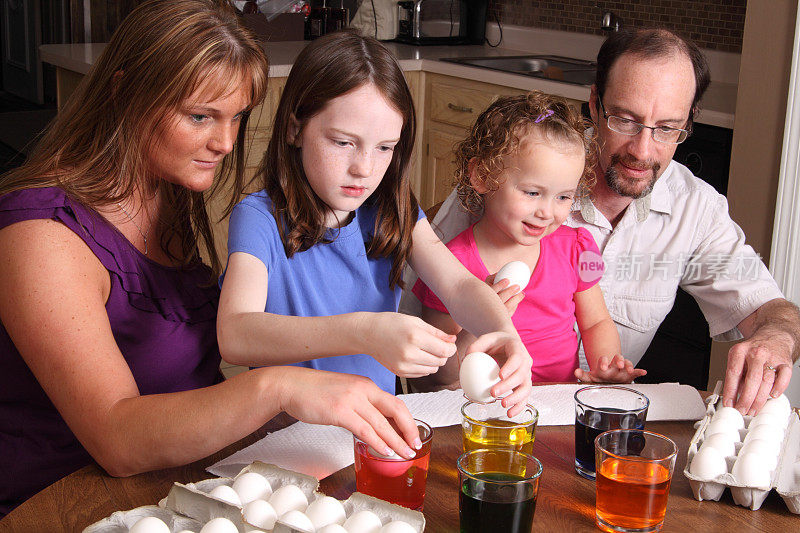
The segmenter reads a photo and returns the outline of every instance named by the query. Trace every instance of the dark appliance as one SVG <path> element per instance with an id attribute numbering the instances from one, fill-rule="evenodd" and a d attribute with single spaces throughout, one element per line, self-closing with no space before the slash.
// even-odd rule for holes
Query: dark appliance
<path id="1" fill-rule="evenodd" d="M 314 7 L 313 4 L 306 22 L 305 35 L 306 40 L 313 40 L 323 35 L 341 30 L 348 26 L 350 18 L 349 11 L 344 5 L 343 0 L 322 0 L 322 5 Z M 339 7 L 332 7 L 327 4 L 337 3 Z"/>
<path id="2" fill-rule="evenodd" d="M 484 43 L 488 0 L 406 0 L 397 2 L 398 16 L 398 33 L 396 41 L 415 45 L 446 45 L 475 44 L 480 45 Z"/>

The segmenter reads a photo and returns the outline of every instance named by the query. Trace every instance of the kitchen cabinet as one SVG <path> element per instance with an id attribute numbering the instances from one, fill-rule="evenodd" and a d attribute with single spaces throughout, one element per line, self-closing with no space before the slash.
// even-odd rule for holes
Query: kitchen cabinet
<path id="1" fill-rule="evenodd" d="M 524 90 L 461 78 L 431 73 L 425 73 L 425 103 L 423 129 L 422 152 L 424 156 L 422 185 L 419 196 L 421 206 L 426 209 L 444 200 L 453 188 L 453 180 L 455 168 L 454 155 L 454 145 L 464 139 L 478 116 L 493 102 L 501 96 L 523 94 Z M 569 103 L 579 109 L 582 101 L 568 99 Z"/>

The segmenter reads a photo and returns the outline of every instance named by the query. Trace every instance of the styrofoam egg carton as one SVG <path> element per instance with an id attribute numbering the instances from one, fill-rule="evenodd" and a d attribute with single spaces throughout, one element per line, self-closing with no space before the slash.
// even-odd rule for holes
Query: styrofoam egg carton
<path id="1" fill-rule="evenodd" d="M 82 533 L 127 533 L 140 519 L 151 516 L 161 519 L 170 529 L 171 533 L 176 533 L 184 530 L 199 531 L 203 524 L 190 518 L 158 506 L 152 505 L 135 508 L 127 511 L 116 511 L 108 517 L 85 528 Z"/>
<path id="2" fill-rule="evenodd" d="M 796 411 L 790 411 L 785 420 L 782 416 L 762 416 L 761 420 L 751 416 L 740 417 L 744 424 L 743 428 L 729 424 L 719 424 L 718 420 L 728 413 L 721 413 L 718 418 L 713 417 L 721 407 L 721 382 L 718 382 L 714 392 L 706 401 L 708 405 L 706 416 L 695 425 L 696 431 L 689 445 L 684 475 L 688 478 L 696 500 L 719 500 L 726 489 L 730 488 L 735 503 L 757 511 L 773 487 L 782 497 L 791 511 L 800 514 L 800 420 Z M 699 452 L 702 456 L 697 459 L 702 463 L 692 464 Z M 721 431 L 720 437 L 712 436 L 712 431 Z M 736 461 L 741 458 L 741 463 L 737 468 Z M 750 451 L 762 452 L 755 456 Z M 770 438 L 756 440 L 757 436 Z M 725 450 L 724 455 L 716 450 Z M 757 429 L 761 425 L 770 427 Z M 749 441 L 759 441 L 749 445 Z"/>

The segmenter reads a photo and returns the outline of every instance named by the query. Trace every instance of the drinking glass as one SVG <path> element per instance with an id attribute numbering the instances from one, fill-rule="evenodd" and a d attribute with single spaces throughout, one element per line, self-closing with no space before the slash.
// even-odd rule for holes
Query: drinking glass
<path id="1" fill-rule="evenodd" d="M 579 389 L 574 395 L 575 403 L 575 468 L 577 473 L 589 479 L 595 479 L 594 441 L 599 434 L 612 429 L 643 429 L 649 405 L 649 399 L 638 391 L 620 386 L 590 386 Z"/>
<path id="2" fill-rule="evenodd" d="M 379 453 L 354 435 L 354 460 L 357 490 L 362 493 L 415 510 L 421 510 L 423 505 L 433 432 L 432 428 L 425 422 L 415 419 L 423 446 L 416 453 L 414 458 L 408 459 L 398 456 L 389 457 Z"/>
<path id="3" fill-rule="evenodd" d="M 509 449 L 499 448 L 495 449 L 481 449 L 464 452 L 457 461 L 459 479 L 459 513 L 461 533 L 484 533 L 490 531 L 509 533 L 530 533 L 532 526 L 542 466 L 538 459 L 528 454 Z"/>
<path id="4" fill-rule="evenodd" d="M 635 532 L 640 533 L 658 531 L 663 526 L 671 480 L 678 448 L 673 441 L 662 435 L 644 430 L 618 429 L 605 432 L 598 436 L 595 442 L 596 475 L 596 523 L 602 530 L 610 532 Z"/>
<path id="5" fill-rule="evenodd" d="M 532 454 L 535 431 L 538 420 L 538 412 L 532 405 L 526 405 L 525 409 L 513 417 L 509 418 L 506 410 L 498 400 L 489 404 L 470 402 L 465 403 L 461 408 L 462 420 L 462 438 L 464 451 L 468 451 L 483 448 L 507 447 L 528 454 Z"/>

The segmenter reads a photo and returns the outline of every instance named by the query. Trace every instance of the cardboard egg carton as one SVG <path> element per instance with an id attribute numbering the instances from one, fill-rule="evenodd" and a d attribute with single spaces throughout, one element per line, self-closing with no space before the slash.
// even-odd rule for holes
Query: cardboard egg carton
<path id="1" fill-rule="evenodd" d="M 744 416 L 745 428 L 738 430 L 741 442 L 735 444 L 736 455 L 725 457 L 727 472 L 712 479 L 704 479 L 690 473 L 689 469 L 693 459 L 703 443 L 705 431 L 717 409 L 721 406 L 721 393 L 722 383 L 718 381 L 714 393 L 706 399 L 707 407 L 706 416 L 695 425 L 696 431 L 690 442 L 684 474 L 689 480 L 694 496 L 698 501 L 709 500 L 719 501 L 725 490 L 729 488 L 735 503 L 753 510 L 759 509 L 771 490 L 775 489 L 783 499 L 791 512 L 800 514 L 800 419 L 796 410 L 790 412 L 788 425 L 781 443 L 777 466 L 771 473 L 769 486 L 761 487 L 747 486 L 737 480 L 731 472 L 754 416 Z"/>
<path id="2" fill-rule="evenodd" d="M 200 531 L 203 524 L 191 518 L 176 513 L 170 510 L 154 505 L 149 505 L 125 511 L 115 512 L 108 517 L 85 528 L 82 533 L 126 533 L 140 520 L 149 516 L 153 516 L 162 520 L 170 529 L 171 533 L 176 533 L 184 530 L 195 531 Z"/>
<path id="3" fill-rule="evenodd" d="M 210 492 L 219 485 L 232 485 L 234 478 L 212 478 L 189 484 L 174 483 L 167 497 L 161 500 L 158 506 L 146 506 L 114 513 L 110 516 L 85 528 L 83 533 L 126 533 L 139 520 L 148 516 L 154 516 L 162 520 L 170 529 L 171 533 L 177 533 L 183 530 L 199 532 L 203 525 L 214 518 L 223 517 L 234 523 L 240 533 L 247 533 L 260 530 L 243 519 L 242 508 L 212 496 Z M 419 533 L 425 530 L 425 519 L 423 513 L 356 492 L 342 502 L 347 518 L 363 510 L 368 510 L 376 514 L 383 525 L 395 520 L 405 521 Z M 283 469 L 274 465 L 255 461 L 241 470 L 239 474 L 254 472 L 262 475 L 269 481 L 273 491 L 285 485 L 292 484 L 299 487 L 310 503 L 324 495 L 318 491 L 319 481 L 313 477 Z M 283 522 L 279 518 L 273 529 L 263 533 L 311 533 L 293 527 Z"/>

